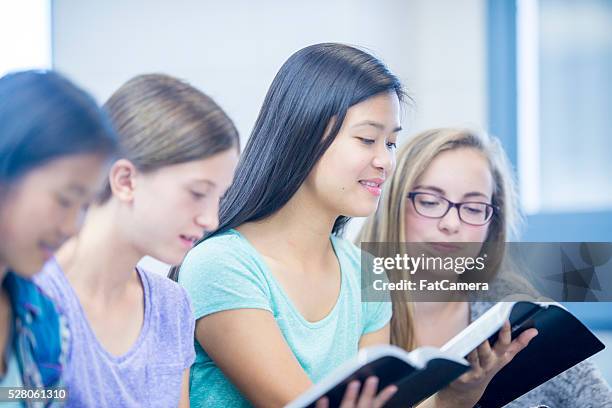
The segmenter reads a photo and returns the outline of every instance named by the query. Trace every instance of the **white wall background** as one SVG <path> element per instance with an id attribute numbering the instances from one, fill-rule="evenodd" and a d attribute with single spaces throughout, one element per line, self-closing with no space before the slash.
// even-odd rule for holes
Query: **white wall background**
<path id="1" fill-rule="evenodd" d="M 388 0 L 381 2 L 362 0 L 313 0 L 306 2 L 274 0 L 236 0 L 218 1 L 184 0 L 173 2 L 161 0 L 53 0 L 53 43 L 54 67 L 69 76 L 103 102 L 126 80 L 141 73 L 162 72 L 182 78 L 212 96 L 235 121 L 244 143 L 249 134 L 269 85 L 280 66 L 292 53 L 307 45 L 320 42 L 341 42 L 363 46 L 385 61 L 402 80 L 416 104 L 405 112 L 403 136 L 431 127 L 457 125 L 484 128 L 486 124 L 485 17 L 484 0 Z M 348 235 L 352 236 L 360 226 L 359 219 L 350 224 Z"/>
<path id="2" fill-rule="evenodd" d="M 173 2 L 165 0 L 54 0 L 53 5 L 53 36 L 54 66 L 88 89 L 102 102 L 125 81 L 135 75 L 150 72 L 163 72 L 185 79 L 214 97 L 234 119 L 243 138 L 248 136 L 267 89 L 277 70 L 292 53 L 309 44 L 331 41 L 350 43 L 366 47 L 385 61 L 401 78 L 416 101 L 416 107 L 406 119 L 405 128 L 411 131 L 432 126 L 464 124 L 479 126 L 485 125 L 485 63 L 484 0 L 389 0 L 382 2 L 362 0 L 313 0 L 306 2 L 274 0 L 238 0 L 218 1 L 184 0 Z"/>

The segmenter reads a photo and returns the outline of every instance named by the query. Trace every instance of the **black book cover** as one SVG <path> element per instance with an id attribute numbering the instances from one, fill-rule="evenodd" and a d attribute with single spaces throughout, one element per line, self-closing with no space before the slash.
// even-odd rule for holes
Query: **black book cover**
<path id="1" fill-rule="evenodd" d="M 602 350 L 604 346 L 587 327 L 569 312 L 559 306 L 552 304 L 547 307 L 543 307 L 529 302 L 517 302 L 514 306 L 510 316 L 513 338 L 530 327 L 535 327 L 539 333 L 526 348 L 516 355 L 513 360 L 498 373 L 489 384 L 476 407 L 487 408 L 497 408 L 503 406 L 584 360 Z"/>

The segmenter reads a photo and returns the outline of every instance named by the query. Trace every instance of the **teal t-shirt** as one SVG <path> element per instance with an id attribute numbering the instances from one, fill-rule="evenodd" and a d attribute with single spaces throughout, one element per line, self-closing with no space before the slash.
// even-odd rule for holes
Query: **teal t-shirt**
<path id="1" fill-rule="evenodd" d="M 245 308 L 263 309 L 272 313 L 285 339 L 301 366 L 313 382 L 319 381 L 342 363 L 357 353 L 359 340 L 363 335 L 383 328 L 391 319 L 391 303 L 361 302 L 360 250 L 348 241 L 334 236 L 330 238 L 341 268 L 341 289 L 336 305 L 326 317 L 316 322 L 308 322 L 293 305 L 256 250 L 238 231 L 232 229 L 208 239 L 195 247 L 189 252 L 181 267 L 179 283 L 184 286 L 191 298 L 196 319 L 220 311 Z M 196 341 L 196 358 L 190 373 L 190 399 L 192 406 L 203 407 L 229 406 L 234 407 L 249 407 L 249 403 L 225 376 Z"/>

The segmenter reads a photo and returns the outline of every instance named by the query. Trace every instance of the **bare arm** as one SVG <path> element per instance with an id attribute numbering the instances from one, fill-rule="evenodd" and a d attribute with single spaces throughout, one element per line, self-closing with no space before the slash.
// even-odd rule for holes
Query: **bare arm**
<path id="1" fill-rule="evenodd" d="M 452 408 L 473 407 L 483 395 L 486 388 L 495 375 L 517 355 L 520 351 L 524 349 L 537 334 L 537 329 L 529 329 L 522 333 L 513 341 L 511 337 L 511 327 L 508 320 L 500 330 L 498 340 L 492 348 L 487 339 L 475 350 L 470 353 L 467 358 L 471 365 L 471 369 L 449 385 L 419 405 L 419 408 Z"/>
<path id="2" fill-rule="evenodd" d="M 284 406 L 309 388 L 312 383 L 302 368 L 284 339 L 271 313 L 265 310 L 253 309 L 238 309 L 215 313 L 199 319 L 196 323 L 196 338 L 217 365 L 230 380 L 253 405 L 260 407 L 279 407 Z M 376 396 L 377 380 L 369 379 L 363 388 L 358 382 L 348 388 L 342 407 L 380 407 L 395 393 L 395 387 L 388 387 Z M 388 325 L 382 329 L 363 336 L 358 344 L 360 348 L 376 344 L 389 344 L 389 329 Z M 325 407 L 326 401 L 322 400 L 318 406 Z"/>
<path id="3" fill-rule="evenodd" d="M 189 391 L 189 368 L 187 368 L 184 372 L 182 380 L 181 389 L 181 394 L 179 402 L 179 408 L 189 408 L 190 406 Z"/>
<path id="4" fill-rule="evenodd" d="M 196 339 L 227 377 L 253 405 L 263 407 L 280 407 L 288 403 L 310 387 L 312 383 L 298 362 L 282 335 L 273 316 L 269 311 L 257 309 L 239 309 L 219 312 L 200 318 L 196 323 Z"/>

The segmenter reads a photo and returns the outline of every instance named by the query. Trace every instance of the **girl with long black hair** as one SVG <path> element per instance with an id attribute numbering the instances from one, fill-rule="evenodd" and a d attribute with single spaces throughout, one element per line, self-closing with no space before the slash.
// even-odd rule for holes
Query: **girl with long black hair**
<path id="1" fill-rule="evenodd" d="M 339 235 L 349 216 L 363 217 L 375 212 L 385 181 L 394 170 L 396 140 L 400 129 L 400 106 L 405 97 L 400 82 L 381 61 L 361 50 L 341 44 L 325 43 L 307 47 L 293 54 L 281 68 L 271 85 L 248 143 L 238 165 L 234 179 L 220 207 L 220 225 L 189 252 L 180 269 L 178 280 L 190 294 L 196 318 L 196 360 L 191 369 L 190 398 L 193 406 L 283 406 L 364 347 L 390 343 L 391 302 L 361 302 L 360 251 Z M 349 386 L 342 406 L 381 407 L 397 391 L 393 385 L 377 393 L 377 378 L 371 377 L 362 386 L 356 381 Z M 447 406 L 459 406 L 451 398 Z"/>

